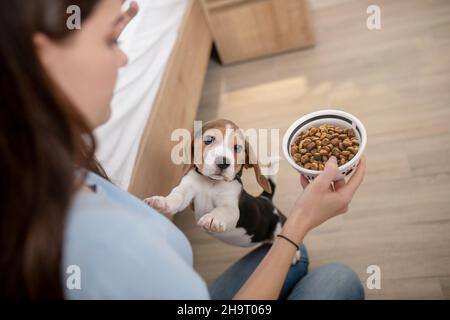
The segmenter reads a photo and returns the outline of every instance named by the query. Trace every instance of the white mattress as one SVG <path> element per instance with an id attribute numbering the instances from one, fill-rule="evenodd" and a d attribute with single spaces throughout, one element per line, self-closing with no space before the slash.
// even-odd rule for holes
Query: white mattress
<path id="1" fill-rule="evenodd" d="M 176 42 L 179 29 L 187 7 L 188 0 L 137 0 L 141 10 L 138 15 L 128 26 L 119 39 L 120 45 L 129 58 L 129 64 L 122 69 L 120 73 L 112 104 L 112 117 L 107 123 L 95 131 L 98 144 L 96 155 L 113 182 L 124 189 L 128 189 L 142 134 L 148 119 L 170 56 Z"/>

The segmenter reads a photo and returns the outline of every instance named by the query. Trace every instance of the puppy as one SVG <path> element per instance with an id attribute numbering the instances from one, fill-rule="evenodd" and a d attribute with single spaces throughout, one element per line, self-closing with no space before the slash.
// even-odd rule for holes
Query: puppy
<path id="1" fill-rule="evenodd" d="M 260 164 L 256 161 L 253 153 L 241 130 L 232 121 L 220 119 L 205 123 L 201 131 L 194 136 L 191 142 L 191 154 L 196 156 L 193 163 L 188 166 L 179 185 L 172 190 L 167 197 L 153 196 L 144 200 L 149 205 L 160 212 L 170 217 L 183 210 L 191 204 L 198 225 L 211 235 L 229 244 L 244 247 L 254 246 L 259 243 L 272 242 L 276 235 L 280 233 L 286 218 L 274 205 L 272 201 L 275 189 L 275 182 L 273 178 L 267 178 L 261 174 Z M 264 190 L 258 197 L 254 197 L 245 191 L 241 180 L 242 170 L 253 168 L 257 182 Z M 301 257 L 298 250 L 292 263 L 296 263 Z M 202 152 L 198 155 L 193 152 L 201 148 Z"/>

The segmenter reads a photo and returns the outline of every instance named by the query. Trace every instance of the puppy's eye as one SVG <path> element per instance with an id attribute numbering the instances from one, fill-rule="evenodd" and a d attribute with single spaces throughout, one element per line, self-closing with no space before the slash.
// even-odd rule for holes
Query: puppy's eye
<path id="1" fill-rule="evenodd" d="M 243 148 L 242 145 L 235 145 L 234 148 L 235 152 L 240 153 L 241 152 Z"/>
<path id="2" fill-rule="evenodd" d="M 205 146 L 206 145 L 208 145 L 212 144 L 215 140 L 216 139 L 212 136 L 206 136 L 204 139 Z"/>

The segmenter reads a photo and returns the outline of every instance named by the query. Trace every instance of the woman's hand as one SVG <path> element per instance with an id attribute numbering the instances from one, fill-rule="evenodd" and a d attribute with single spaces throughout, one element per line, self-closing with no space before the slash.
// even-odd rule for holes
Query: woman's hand
<path id="1" fill-rule="evenodd" d="M 300 182 L 305 190 L 297 200 L 282 230 L 282 234 L 299 244 L 300 244 L 308 231 L 335 216 L 342 213 L 346 212 L 353 196 L 363 179 L 365 171 L 365 158 L 362 158 L 356 171 L 346 184 L 344 180 L 333 183 L 332 182 L 338 171 L 336 159 L 332 159 L 327 162 L 325 169 L 311 184 L 303 176 Z M 296 248 L 284 240 L 276 240 L 269 251 L 248 280 L 235 296 L 234 299 L 277 299 L 279 295 L 292 261 Z"/>
<path id="2" fill-rule="evenodd" d="M 299 244 L 300 244 L 308 231 L 337 215 L 346 212 L 353 196 L 364 178 L 366 159 L 362 158 L 356 171 L 346 184 L 345 180 L 332 182 L 338 171 L 336 159 L 332 159 L 327 162 L 325 169 L 311 184 L 302 175 L 301 183 L 305 191 L 297 200 L 282 230 L 282 234 Z M 248 280 L 235 296 L 234 299 L 277 299 L 279 295 L 296 250 L 294 246 L 283 240 L 276 240 L 269 251 Z"/>
<path id="3" fill-rule="evenodd" d="M 132 19 L 137 15 L 139 11 L 139 7 L 137 3 L 137 2 L 134 1 L 130 3 L 129 9 L 122 14 L 118 22 L 115 27 L 114 33 L 114 37 L 117 39 Z"/>
<path id="4" fill-rule="evenodd" d="M 297 199 L 292 209 L 283 231 L 283 234 L 300 243 L 307 232 L 333 217 L 343 213 L 347 212 L 350 203 L 356 191 L 362 182 L 365 174 L 366 161 L 364 157 L 361 159 L 357 169 L 347 183 L 343 180 L 337 181 L 333 183 L 333 179 L 339 171 L 335 157 L 331 157 L 327 163 L 323 172 L 311 183 L 303 176 L 301 176 L 301 184 L 305 190 Z"/>

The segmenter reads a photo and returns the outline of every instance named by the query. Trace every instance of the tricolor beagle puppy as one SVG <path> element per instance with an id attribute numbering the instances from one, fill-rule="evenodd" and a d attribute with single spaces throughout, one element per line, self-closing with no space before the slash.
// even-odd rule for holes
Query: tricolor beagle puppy
<path id="1" fill-rule="evenodd" d="M 286 218 L 274 205 L 272 200 L 275 189 L 275 183 L 273 178 L 267 178 L 261 174 L 261 168 L 242 132 L 234 123 L 228 120 L 219 119 L 208 122 L 203 125 L 202 130 L 195 135 L 191 142 L 191 154 L 194 159 L 188 167 L 179 185 L 172 190 L 167 197 L 155 196 L 143 200 L 149 205 L 163 214 L 171 216 L 185 209 L 188 205 L 192 204 L 197 224 L 213 236 L 227 243 L 238 246 L 246 247 L 265 242 L 271 242 L 280 231 Z M 244 168 L 253 168 L 258 183 L 264 190 L 258 197 L 254 197 L 245 191 L 241 180 L 241 175 Z M 294 263 L 301 257 L 298 250 Z M 200 155 L 193 152 L 201 149 Z"/>

